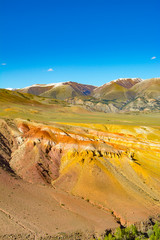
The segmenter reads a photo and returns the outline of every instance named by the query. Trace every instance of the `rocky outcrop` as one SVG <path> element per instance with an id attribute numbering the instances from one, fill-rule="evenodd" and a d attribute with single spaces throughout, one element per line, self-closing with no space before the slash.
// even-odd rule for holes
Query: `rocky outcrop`
<path id="1" fill-rule="evenodd" d="M 121 111 L 122 112 L 159 112 L 160 110 L 160 101 L 153 99 L 149 99 L 145 98 L 147 99 L 141 98 L 140 97 L 138 98 L 133 101 L 132 101 L 125 105 Z"/>
<path id="2" fill-rule="evenodd" d="M 115 107 L 112 103 L 106 104 L 100 102 L 96 103 L 92 101 L 85 101 L 81 99 L 75 98 L 73 99 L 67 99 L 66 101 L 71 104 L 74 105 L 78 105 L 82 106 L 91 111 L 96 111 L 108 113 L 112 112 L 114 113 L 119 111 L 118 108 Z"/>

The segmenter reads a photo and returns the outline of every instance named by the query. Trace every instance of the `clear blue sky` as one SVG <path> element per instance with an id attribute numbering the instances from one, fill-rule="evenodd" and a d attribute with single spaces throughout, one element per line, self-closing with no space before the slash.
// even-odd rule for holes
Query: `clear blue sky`
<path id="1" fill-rule="evenodd" d="M 109 81 L 122 77 L 140 77 L 144 79 L 154 77 L 160 77 L 160 19 L 159 15 L 160 7 L 160 0 L 55 0 L 0 0 L 0 88 L 19 88 L 38 83 L 47 83 L 69 81 L 74 81 L 96 85 L 101 85 Z M 55 71 L 47 71 L 52 68 Z M 151 59 L 153 57 L 157 58 Z"/>

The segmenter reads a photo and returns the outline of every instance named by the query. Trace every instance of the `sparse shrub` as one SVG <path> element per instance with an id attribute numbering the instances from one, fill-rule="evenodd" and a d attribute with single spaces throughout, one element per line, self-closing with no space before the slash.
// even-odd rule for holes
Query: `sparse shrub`
<path id="1" fill-rule="evenodd" d="M 153 229 L 149 229 L 147 232 L 147 234 L 149 237 L 154 233 Z"/>
<path id="2" fill-rule="evenodd" d="M 142 235 L 137 237 L 136 236 L 135 240 L 147 240 L 149 238 L 145 238 L 144 235 Z"/>
<path id="3" fill-rule="evenodd" d="M 134 240 L 138 233 L 136 226 L 132 225 L 128 227 L 125 229 L 126 240 L 127 239 L 128 240 L 132 240 L 133 239 Z"/>
<path id="4" fill-rule="evenodd" d="M 119 226 L 119 228 L 117 228 L 114 235 L 115 235 L 116 239 L 117 239 L 121 240 L 123 236 L 122 230 Z"/>
<path id="5" fill-rule="evenodd" d="M 120 228 L 120 227 L 116 229 L 114 233 L 110 233 L 106 235 L 103 239 L 104 240 L 148 240 L 160 240 L 160 223 L 156 222 L 156 223 L 153 227 L 153 229 L 150 229 L 146 232 L 148 233 L 143 233 L 137 230 L 136 226 L 132 225 L 128 227 L 124 228 Z"/>
<path id="6" fill-rule="evenodd" d="M 115 240 L 117 239 L 113 236 L 111 235 L 113 234 L 109 233 L 108 236 L 105 236 L 104 240 Z"/>
<path id="7" fill-rule="evenodd" d="M 122 228 L 117 228 L 114 234 L 116 240 L 124 240 L 122 239 L 129 240 L 133 240 L 138 236 L 138 232 L 136 226 L 132 225 L 126 228 L 120 229 Z"/>
<path id="8" fill-rule="evenodd" d="M 153 227 L 153 232 L 150 237 L 150 240 L 160 240 L 160 225 L 157 221 L 156 223 Z"/>

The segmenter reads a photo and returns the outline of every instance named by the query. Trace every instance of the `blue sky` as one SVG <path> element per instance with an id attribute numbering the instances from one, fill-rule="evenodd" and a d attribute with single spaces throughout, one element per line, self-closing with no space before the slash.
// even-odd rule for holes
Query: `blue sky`
<path id="1" fill-rule="evenodd" d="M 76 81 L 82 83 L 91 84 L 99 86 L 107 82 L 117 78 L 128 77 L 140 77 L 144 79 L 155 77 L 160 77 L 160 21 L 159 14 L 160 4 L 159 0 L 133 0 L 42 0 L 0 0 L 0 22 L 1 26 L 0 49 L 0 88 L 19 88 L 38 83 L 47 83 L 69 81 Z"/>

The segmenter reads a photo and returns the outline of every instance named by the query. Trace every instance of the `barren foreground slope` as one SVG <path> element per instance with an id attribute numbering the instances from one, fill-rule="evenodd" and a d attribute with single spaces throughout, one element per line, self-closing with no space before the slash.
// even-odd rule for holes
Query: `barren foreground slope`
<path id="1" fill-rule="evenodd" d="M 156 126 L 124 125 L 110 124 L 58 123 L 46 124 L 33 121 L 18 119 L 11 120 L 5 119 L 0 121 L 0 163 L 1 167 L 0 182 L 0 216 L 1 226 L 0 235 L 2 239 L 8 239 L 10 235 L 22 239 L 47 238 L 47 236 L 54 236 L 56 240 L 59 233 L 62 237 L 64 232 L 66 239 L 85 239 L 90 238 L 95 233 L 100 234 L 104 233 L 106 229 L 115 228 L 120 224 L 124 225 L 143 222 L 147 220 L 150 216 L 156 217 L 160 212 L 160 191 L 159 187 L 160 177 L 160 128 Z M 65 235 L 69 234 L 69 238 Z"/>

